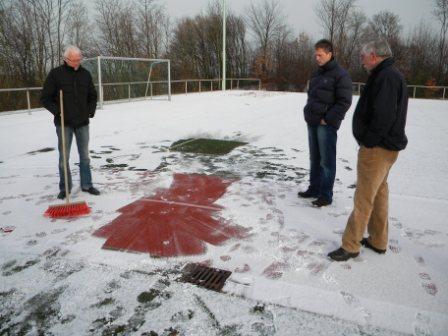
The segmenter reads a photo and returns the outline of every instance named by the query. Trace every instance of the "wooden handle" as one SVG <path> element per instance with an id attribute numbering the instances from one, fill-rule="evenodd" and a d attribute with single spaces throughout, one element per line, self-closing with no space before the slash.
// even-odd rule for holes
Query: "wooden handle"
<path id="1" fill-rule="evenodd" d="M 64 170 L 64 179 L 65 185 L 66 199 L 66 203 L 69 204 L 70 203 L 68 185 L 68 171 L 67 167 L 68 163 L 67 161 L 66 146 L 65 129 L 64 112 L 63 95 L 63 91 L 61 90 L 59 91 L 60 99 L 60 111 L 61 119 L 62 141 L 63 160 Z"/>

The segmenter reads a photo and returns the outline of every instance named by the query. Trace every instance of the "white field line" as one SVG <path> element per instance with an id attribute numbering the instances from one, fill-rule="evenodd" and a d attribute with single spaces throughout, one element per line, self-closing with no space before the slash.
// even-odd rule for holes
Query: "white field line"
<path id="1" fill-rule="evenodd" d="M 159 200 L 151 199 L 142 199 L 143 201 L 148 202 L 160 203 L 165 204 L 174 205 L 178 205 L 192 207 L 205 209 L 215 211 L 221 211 L 222 209 L 223 208 L 211 207 L 202 205 L 198 205 L 189 203 L 182 202 L 168 201 Z"/>

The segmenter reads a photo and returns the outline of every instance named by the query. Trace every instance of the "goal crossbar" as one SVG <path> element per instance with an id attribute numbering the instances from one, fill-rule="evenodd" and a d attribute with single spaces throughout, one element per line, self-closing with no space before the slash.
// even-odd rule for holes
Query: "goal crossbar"
<path id="1" fill-rule="evenodd" d="M 97 61 L 98 80 L 99 102 L 99 108 L 102 109 L 104 102 L 104 96 L 103 87 L 105 83 L 102 82 L 102 76 L 101 61 L 104 60 L 130 61 L 139 61 L 150 62 L 150 65 L 148 73 L 148 77 L 146 85 L 145 93 L 145 97 L 147 97 L 148 91 L 149 86 L 151 82 L 151 78 L 153 67 L 158 64 L 163 63 L 167 63 L 167 76 L 168 100 L 171 101 L 171 82 L 170 63 L 170 59 L 161 59 L 139 58 L 126 57 L 104 56 L 99 56 L 91 58 L 86 58 L 82 61 Z"/>

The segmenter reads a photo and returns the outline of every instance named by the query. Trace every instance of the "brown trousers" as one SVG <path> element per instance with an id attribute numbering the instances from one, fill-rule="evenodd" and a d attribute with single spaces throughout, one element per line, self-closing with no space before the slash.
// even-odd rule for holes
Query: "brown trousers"
<path id="1" fill-rule="evenodd" d="M 342 246 L 344 250 L 352 253 L 359 252 L 361 246 L 360 242 L 363 236 L 367 226 L 369 236 L 367 240 L 375 247 L 379 249 L 387 249 L 388 239 L 388 193 L 389 195 L 387 180 L 390 169 L 397 159 L 398 152 L 384 149 L 380 147 L 368 148 L 361 146 L 358 153 L 357 174 L 357 183 L 354 198 L 354 208 L 348 220 L 346 228 L 342 238 Z"/>

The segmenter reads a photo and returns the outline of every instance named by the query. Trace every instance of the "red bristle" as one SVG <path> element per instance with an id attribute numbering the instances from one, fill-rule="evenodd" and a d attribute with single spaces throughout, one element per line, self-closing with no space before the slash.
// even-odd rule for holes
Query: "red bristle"
<path id="1" fill-rule="evenodd" d="M 65 204 L 50 206 L 44 214 L 46 216 L 52 218 L 76 217 L 89 214 L 91 210 L 85 202 L 81 202 L 77 203 Z"/>

